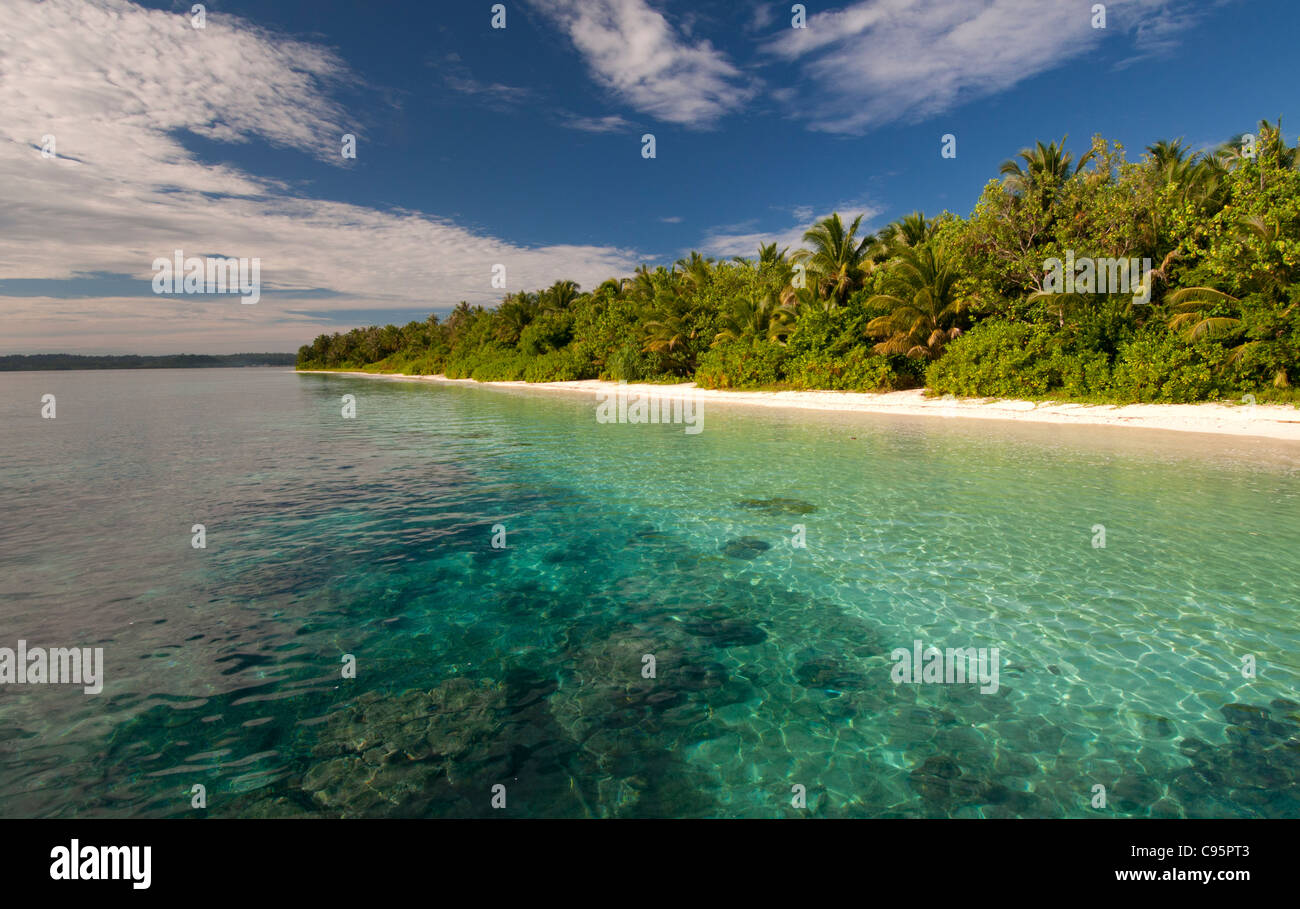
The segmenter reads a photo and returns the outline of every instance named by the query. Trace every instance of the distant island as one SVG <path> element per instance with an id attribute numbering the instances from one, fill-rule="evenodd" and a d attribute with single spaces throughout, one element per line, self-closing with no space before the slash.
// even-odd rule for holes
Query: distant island
<path id="1" fill-rule="evenodd" d="M 82 355 L 62 354 L 0 355 L 0 371 L 131 369 L 194 368 L 269 366 L 293 366 L 297 356 L 293 353 L 240 353 L 224 355 L 181 354 L 144 356 L 138 355 Z"/>

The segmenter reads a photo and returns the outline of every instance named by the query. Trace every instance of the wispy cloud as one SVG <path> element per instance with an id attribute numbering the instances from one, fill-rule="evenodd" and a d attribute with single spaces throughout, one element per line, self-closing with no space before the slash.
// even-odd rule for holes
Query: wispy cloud
<path id="1" fill-rule="evenodd" d="M 635 109 L 662 121 L 693 127 L 707 127 L 723 116 L 743 106 L 756 93 L 754 84 L 723 53 L 706 40 L 692 40 L 642 0 L 531 0 L 568 36 L 584 59 L 597 81 Z"/>
<path id="2" fill-rule="evenodd" d="M 635 125 L 620 115 L 608 115 L 600 117 L 588 117 L 562 111 L 560 115 L 560 123 L 565 127 L 581 131 L 593 133 L 609 133 L 633 129 Z"/>
<path id="3" fill-rule="evenodd" d="M 486 83 L 467 76 L 451 74 L 444 78 L 444 84 L 454 91 L 482 99 L 507 105 L 521 104 L 532 96 L 531 90 L 525 87 L 512 86 L 500 83 Z"/>
<path id="4" fill-rule="evenodd" d="M 177 250 L 262 259 L 262 285 L 273 294 L 254 306 L 127 296 L 110 289 L 98 300 L 0 296 L 5 348 L 78 347 L 77 338 L 122 339 L 117 348 L 143 350 L 293 348 L 313 333 L 308 309 L 443 309 L 462 299 L 487 304 L 501 297 L 490 281 L 492 264 L 506 264 L 509 289 L 542 286 L 564 276 L 591 286 L 612 275 L 629 273 L 641 257 L 632 251 L 591 245 L 519 246 L 424 212 L 382 210 L 301 196 L 295 188 L 224 164 L 202 162 L 181 143 L 188 134 L 231 143 L 258 141 L 300 151 L 308 168 L 341 164 L 341 135 L 363 133 L 330 95 L 332 85 L 351 76 L 340 59 L 326 48 L 277 36 L 240 19 L 209 12 L 205 30 L 192 29 L 188 15 L 145 9 L 124 0 L 49 0 L 6 4 L 0 43 L 0 179 L 6 204 L 0 234 L 0 279 L 62 279 L 98 273 L 149 279 L 153 260 Z M 331 303 L 295 304 L 286 287 L 328 290 Z M 39 150 L 44 135 L 54 135 L 59 158 L 43 158 Z"/>
<path id="5" fill-rule="evenodd" d="M 961 101 L 996 93 L 1093 50 L 1108 36 L 1121 35 L 1146 51 L 1167 50 L 1196 10 L 1189 0 L 1108 0 L 1106 29 L 1093 29 L 1091 4 L 1032 0 L 865 0 L 843 8 L 811 14 L 806 29 L 786 29 L 764 46 L 775 57 L 798 64 L 806 82 L 784 99 L 816 130 L 855 134 L 888 121 L 923 118 L 948 109 Z"/>

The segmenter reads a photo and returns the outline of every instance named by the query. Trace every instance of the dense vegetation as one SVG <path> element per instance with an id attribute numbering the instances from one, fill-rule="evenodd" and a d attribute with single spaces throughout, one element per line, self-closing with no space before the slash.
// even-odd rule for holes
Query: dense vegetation
<path id="1" fill-rule="evenodd" d="M 289 366 L 295 363 L 295 355 L 291 353 L 243 353 L 226 355 L 205 355 L 185 354 L 148 356 L 134 355 L 83 355 L 61 354 L 13 355 L 0 356 L 0 371 L 133 369 L 148 368 L 197 368 L 263 366 Z"/>
<path id="2" fill-rule="evenodd" d="M 911 214 L 871 235 L 834 215 L 810 227 L 798 251 L 761 247 L 756 258 L 715 261 L 693 253 L 670 268 L 641 266 L 632 277 L 608 280 L 589 293 L 564 280 L 540 292 L 510 294 L 492 311 L 462 303 L 446 318 L 321 336 L 298 352 L 299 368 L 360 369 L 498 380 L 695 380 L 703 387 L 778 387 L 869 390 L 926 386 L 934 393 L 1111 401 L 1196 401 L 1252 393 L 1261 399 L 1297 399 L 1291 384 L 1300 379 L 1300 158 L 1276 126 L 1262 121 L 1254 135 L 1237 136 L 1214 152 L 1193 153 L 1180 141 L 1152 144 L 1137 162 L 1127 161 L 1123 147 L 1096 137 L 1077 163 L 1061 141 L 1023 150 L 988 183 L 970 216 Z M 1150 304 L 1135 303 L 1133 293 L 1051 293 L 1048 260 L 1072 257 L 1150 259 Z"/>

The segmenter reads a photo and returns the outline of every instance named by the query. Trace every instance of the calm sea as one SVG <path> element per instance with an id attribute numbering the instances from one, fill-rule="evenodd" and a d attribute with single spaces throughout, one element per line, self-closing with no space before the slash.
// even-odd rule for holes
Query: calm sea
<path id="1" fill-rule="evenodd" d="M 52 684 L 0 684 L 0 816 L 374 815 L 393 816 L 1300 816 L 1300 572 L 1300 449 L 1280 443 L 1137 430 L 781 411 L 704 403 L 704 427 L 599 424 L 592 397 L 300 374 L 284 368 L 0 373 L 0 646 L 103 648 L 103 692 Z M 965 681 L 895 684 L 895 653 L 922 647 L 985 649 L 998 673 L 995 692 Z M 41 419 L 44 394 L 56 396 L 56 419 Z M 356 418 L 341 416 L 347 394 L 355 396 Z"/>

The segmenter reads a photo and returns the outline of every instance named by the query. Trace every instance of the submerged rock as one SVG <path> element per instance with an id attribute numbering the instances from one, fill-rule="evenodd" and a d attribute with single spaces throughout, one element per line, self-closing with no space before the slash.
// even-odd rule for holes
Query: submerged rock
<path id="1" fill-rule="evenodd" d="M 1274 717 L 1268 708 L 1255 705 L 1235 703 L 1223 706 L 1221 711 L 1229 724 L 1224 730 L 1226 744 L 1216 746 L 1191 737 L 1181 740 L 1179 750 L 1192 764 L 1175 772 L 1169 783 L 1169 797 L 1177 801 L 1186 817 L 1292 817 L 1300 812 L 1300 725 L 1289 716 Z M 1284 710 L 1291 702 L 1277 698 L 1270 706 Z"/>
<path id="2" fill-rule="evenodd" d="M 868 688 L 868 681 L 865 675 L 851 669 L 841 662 L 828 658 L 815 658 L 802 663 L 796 670 L 796 678 L 804 687 L 827 690 L 844 690 Z"/>
<path id="3" fill-rule="evenodd" d="M 465 781 L 460 762 L 481 768 L 502 761 L 505 752 L 493 742 L 500 728 L 499 715 L 505 704 L 505 686 L 494 683 L 482 683 L 455 677 L 428 691 L 413 689 L 392 696 L 370 691 L 358 697 L 354 704 L 332 715 L 323 727 L 313 754 L 319 759 L 302 777 L 302 788 L 319 807 L 348 816 L 398 815 L 413 816 L 424 814 L 435 800 L 449 796 L 452 784 Z"/>
<path id="4" fill-rule="evenodd" d="M 749 560 L 755 558 L 763 552 L 771 549 L 771 544 L 754 537 L 743 537 L 726 542 L 722 548 L 723 553 L 732 558 Z"/>
<path id="5" fill-rule="evenodd" d="M 1267 720 L 1269 716 L 1269 712 L 1266 708 L 1238 703 L 1224 705 L 1220 710 L 1229 723 L 1235 725 L 1242 724 L 1261 723 Z"/>
<path id="6" fill-rule="evenodd" d="M 591 549 L 575 545 L 567 548 L 549 551 L 543 557 L 543 561 L 549 564 L 582 563 L 591 560 Z"/>
<path id="7" fill-rule="evenodd" d="M 716 647 L 749 646 L 763 642 L 767 637 L 767 633 L 755 623 L 739 620 L 726 619 L 722 620 L 687 621 L 682 625 L 688 634 L 706 639 Z"/>
<path id="8" fill-rule="evenodd" d="M 759 511 L 771 515 L 782 515 L 787 514 L 800 515 L 811 514 L 817 510 L 816 506 L 804 501 L 790 498 L 775 497 L 766 499 L 745 499 L 736 503 L 741 507 Z"/>

